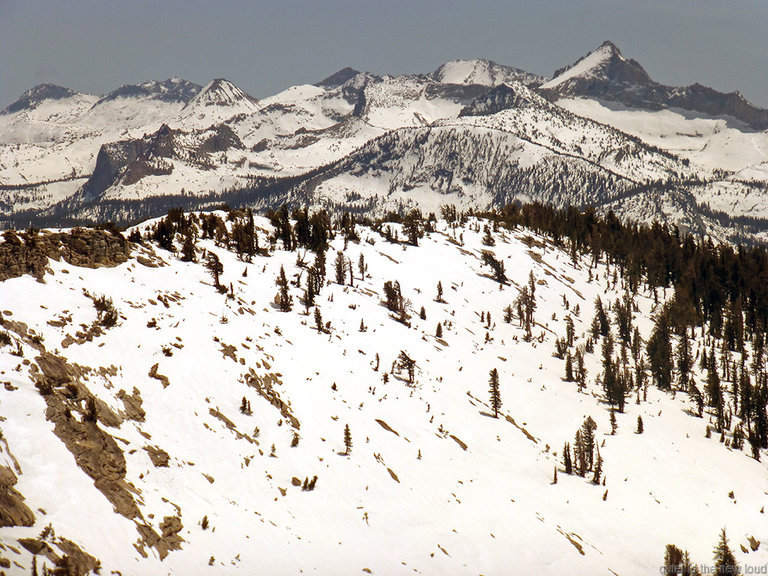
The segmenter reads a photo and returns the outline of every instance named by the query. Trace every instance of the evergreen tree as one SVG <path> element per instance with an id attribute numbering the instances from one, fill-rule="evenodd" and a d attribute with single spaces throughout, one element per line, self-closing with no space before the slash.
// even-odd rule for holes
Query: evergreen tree
<path id="1" fill-rule="evenodd" d="M 345 424 L 344 435 L 345 455 L 350 455 L 352 448 L 352 441 L 351 432 L 348 424 Z"/>
<path id="2" fill-rule="evenodd" d="M 494 412 L 494 418 L 498 418 L 498 413 L 502 404 L 499 387 L 499 378 L 497 369 L 493 368 L 490 372 L 490 378 L 489 382 L 490 388 L 490 399 L 491 407 Z"/>
<path id="3" fill-rule="evenodd" d="M 610 325 L 608 317 L 605 311 L 600 297 L 598 295 L 595 302 L 595 319 L 593 322 L 593 336 L 596 341 L 598 336 L 606 336 L 610 329 Z"/>
<path id="4" fill-rule="evenodd" d="M 223 265 L 216 254 L 209 251 L 206 258 L 205 267 L 211 276 L 214 282 L 214 286 L 218 289 L 221 289 L 220 276 L 223 272 Z"/>
<path id="5" fill-rule="evenodd" d="M 338 251 L 334 263 L 335 271 L 336 283 L 342 285 L 345 283 L 347 267 L 347 261 L 342 252 Z"/>
<path id="6" fill-rule="evenodd" d="M 485 246 L 491 247 L 495 245 L 495 240 L 492 235 L 490 228 L 487 223 L 484 226 L 484 234 L 482 242 Z"/>
<path id="7" fill-rule="evenodd" d="M 740 570 L 733 553 L 729 547 L 725 527 L 721 532 L 720 539 L 714 550 L 714 559 L 715 575 L 722 576 L 738 574 Z"/>
<path id="8" fill-rule="evenodd" d="M 281 264 L 280 272 L 276 280 L 276 283 L 279 288 L 278 295 L 276 299 L 279 307 L 281 311 L 286 312 L 290 311 L 292 308 L 292 297 L 289 293 L 288 283 L 284 269 L 284 268 Z"/>
<path id="9" fill-rule="evenodd" d="M 484 250 L 482 253 L 482 258 L 483 264 L 487 265 L 492 269 L 495 280 L 501 285 L 505 284 L 507 281 L 504 262 L 497 260 L 491 252 Z"/>
<path id="10" fill-rule="evenodd" d="M 667 307 L 655 316 L 654 329 L 646 347 L 652 376 L 655 382 L 658 387 L 666 390 L 671 388 L 672 376 L 672 365 L 671 331 L 669 325 Z"/>
<path id="11" fill-rule="evenodd" d="M 639 415 L 637 421 L 637 428 L 636 433 L 641 435 L 644 431 L 644 427 L 643 423 L 642 416 Z"/>
<path id="12" fill-rule="evenodd" d="M 571 456 L 571 450 L 570 445 L 566 442 L 563 449 L 563 465 L 565 473 L 572 474 L 573 470 Z"/>
<path id="13" fill-rule="evenodd" d="M 195 243 L 193 234 L 191 230 L 187 230 L 184 236 L 184 240 L 182 248 L 182 261 L 189 262 L 196 262 Z"/>
<path id="14" fill-rule="evenodd" d="M 573 366 L 572 357 L 569 350 L 566 355 L 565 372 L 565 379 L 568 383 L 574 381 L 573 372 Z"/>
<path id="15" fill-rule="evenodd" d="M 597 458 L 595 462 L 592 482 L 596 485 L 600 485 L 602 470 L 602 465 L 603 461 L 598 449 L 597 454 Z"/>
<path id="16" fill-rule="evenodd" d="M 442 338 L 443 336 L 442 324 L 438 322 L 436 328 L 435 337 L 438 338 Z"/>
<path id="17" fill-rule="evenodd" d="M 408 378 L 408 384 L 415 384 L 415 375 L 416 361 L 409 356 L 403 349 L 401 351 L 396 361 L 396 365 L 399 370 L 405 370 L 407 374 Z"/>
<path id="18" fill-rule="evenodd" d="M 677 365 L 679 376 L 679 387 L 683 390 L 687 390 L 691 375 L 693 360 L 691 356 L 691 349 L 687 328 L 684 328 L 678 345 L 677 354 Z"/>

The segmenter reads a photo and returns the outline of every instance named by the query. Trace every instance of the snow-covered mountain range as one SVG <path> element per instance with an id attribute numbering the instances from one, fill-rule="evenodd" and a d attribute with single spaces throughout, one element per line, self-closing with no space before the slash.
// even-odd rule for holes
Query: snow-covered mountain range
<path id="1" fill-rule="evenodd" d="M 52 233 L 6 233 L 0 255 L 0 572 L 76 574 L 219 574 L 459 574 L 629 575 L 658 573 L 668 544 L 688 551 L 693 562 L 709 568 L 721 528 L 726 528 L 738 564 L 755 569 L 768 563 L 766 452 L 737 439 L 743 400 L 764 393 L 764 354 L 748 341 L 740 378 L 754 378 L 754 393 L 731 392 L 740 357 L 703 328 L 690 331 L 691 381 L 702 390 L 710 378 L 700 358 L 724 359 L 723 399 L 728 407 L 728 431 L 716 432 L 715 408 L 697 406 L 694 394 L 657 388 L 645 372 L 646 344 L 673 291 L 634 285 L 600 254 L 571 250 L 532 230 L 498 228 L 477 218 L 421 221 L 412 246 L 410 226 L 391 222 L 375 227 L 340 223 L 321 258 L 295 243 L 312 241 L 305 226 L 294 222 L 296 236 L 282 234 L 269 219 L 232 212 L 146 222 L 126 233 L 143 243 L 131 245 L 111 232 L 83 229 Z M 609 408 L 601 379 L 609 336 L 600 336 L 598 297 L 606 307 L 616 355 L 631 367 L 623 410 Z M 584 457 L 577 433 L 589 434 L 589 472 L 567 471 L 566 442 Z M 250 225 L 260 248 L 252 257 L 230 248 Z M 631 347 L 619 337 L 622 306 L 635 333 Z M 494 407 L 488 388 L 491 371 L 497 371 L 501 405 Z M 533 300 L 528 329 L 524 319 Z"/>
<path id="2" fill-rule="evenodd" d="M 638 222 L 662 221 L 720 239 L 762 240 L 768 228 L 768 112 L 751 105 L 737 93 L 723 94 L 702 86 L 670 87 L 654 82 L 638 62 L 624 57 L 616 46 L 609 42 L 548 78 L 485 60 L 456 60 L 428 74 L 381 76 L 346 68 L 313 85 L 300 85 L 258 101 L 227 80 L 217 79 L 203 87 L 178 79 L 122 87 L 105 96 L 82 94 L 54 85 L 37 86 L 0 112 L 0 226 L 22 226 L 108 219 L 123 223 L 164 213 L 169 206 L 202 207 L 224 202 L 261 208 L 287 203 L 334 206 L 377 213 L 417 206 L 431 210 L 447 203 L 482 209 L 511 201 L 534 199 L 559 205 L 592 205 Z"/>

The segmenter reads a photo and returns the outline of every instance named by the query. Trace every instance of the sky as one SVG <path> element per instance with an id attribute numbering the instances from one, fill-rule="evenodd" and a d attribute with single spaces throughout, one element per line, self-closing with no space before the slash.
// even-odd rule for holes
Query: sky
<path id="1" fill-rule="evenodd" d="M 768 3 L 764 0 L 421 0 L 217 0 L 30 0 L 0 0 L 0 109 L 33 86 L 48 81 L 82 92 L 106 93 L 122 85 L 177 76 L 202 84 L 220 76 L 228 79 L 259 99 L 294 85 L 315 83 L 346 66 L 379 74 L 425 73 L 454 58 L 485 58 L 550 77 L 556 69 L 572 63 L 608 39 L 618 45 L 625 57 L 637 59 L 655 80 L 669 85 L 686 85 L 698 82 L 726 92 L 737 90 L 755 104 L 768 108 Z"/>

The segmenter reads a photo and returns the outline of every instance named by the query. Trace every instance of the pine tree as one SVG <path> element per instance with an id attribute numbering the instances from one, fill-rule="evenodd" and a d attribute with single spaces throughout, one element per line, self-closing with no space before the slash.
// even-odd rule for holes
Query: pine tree
<path id="1" fill-rule="evenodd" d="M 281 264 L 280 272 L 276 281 L 277 286 L 279 287 L 279 291 L 277 299 L 277 303 L 281 311 L 286 312 L 290 311 L 292 308 L 292 297 L 289 293 L 287 278 L 283 267 Z"/>
<path id="2" fill-rule="evenodd" d="M 642 418 L 639 414 L 637 421 L 637 429 L 636 433 L 641 435 L 644 431 L 644 427 Z"/>
<path id="3" fill-rule="evenodd" d="M 651 371 L 654 381 L 658 387 L 667 390 L 671 388 L 673 363 L 672 362 L 671 331 L 668 319 L 668 308 L 666 305 L 662 312 L 656 315 L 654 329 L 646 347 Z"/>
<path id="4" fill-rule="evenodd" d="M 416 361 L 410 357 L 409 358 L 408 354 L 402 349 L 396 361 L 396 365 L 398 369 L 402 370 L 402 369 L 406 370 L 408 377 L 408 384 L 414 384 L 415 380 L 415 375 Z"/>
<path id="5" fill-rule="evenodd" d="M 443 290 L 442 283 L 438 280 L 437 287 L 437 292 L 436 301 L 442 303 L 444 302 L 443 297 Z"/>
<path id="6" fill-rule="evenodd" d="M 597 457 L 594 468 L 593 478 L 592 480 L 593 484 L 598 485 L 600 484 L 602 471 L 602 465 L 603 461 L 598 449 L 597 453 Z"/>
<path id="7" fill-rule="evenodd" d="M 440 323 L 438 323 L 436 327 L 435 337 L 438 338 L 442 338 L 443 336 L 442 324 Z"/>
<path id="8" fill-rule="evenodd" d="M 677 575 L 681 573 L 683 561 L 683 551 L 678 548 L 674 545 L 668 544 L 665 549 L 664 564 L 664 569 L 661 574 L 672 575 Z"/>
<path id="9" fill-rule="evenodd" d="M 495 368 L 490 371 L 490 399 L 491 407 L 494 412 L 494 418 L 498 418 L 498 413 L 502 404 L 499 387 L 499 378 L 497 369 Z"/>
<path id="10" fill-rule="evenodd" d="M 205 264 L 205 267 L 211 276 L 214 282 L 214 286 L 218 289 L 222 289 L 219 278 L 224 269 L 217 255 L 212 252 L 208 252 Z"/>
<path id="11" fill-rule="evenodd" d="M 184 236 L 184 242 L 182 248 L 182 261 L 189 262 L 196 262 L 195 246 L 194 237 L 191 230 L 187 230 Z"/>
<path id="12" fill-rule="evenodd" d="M 352 441 L 351 432 L 348 424 L 345 424 L 344 435 L 345 455 L 349 455 L 351 453 L 352 445 Z"/>
<path id="13" fill-rule="evenodd" d="M 720 539 L 714 550 L 714 558 L 715 574 L 718 576 L 730 576 L 739 573 L 739 567 L 736 561 L 735 557 L 728 544 L 725 527 L 721 532 Z"/>
<path id="14" fill-rule="evenodd" d="M 334 263 L 335 271 L 336 283 L 342 285 L 345 283 L 347 267 L 347 261 L 343 253 L 340 251 L 338 251 Z"/>
<path id="15" fill-rule="evenodd" d="M 573 470 L 571 456 L 571 450 L 570 445 L 566 442 L 563 449 L 563 464 L 564 470 L 566 474 L 572 474 Z"/>
<path id="16" fill-rule="evenodd" d="M 687 328 L 685 328 L 678 344 L 677 357 L 677 365 L 679 376 L 679 387 L 683 390 L 687 390 L 689 381 L 691 376 L 692 363 L 690 341 L 688 337 L 688 333 Z"/>
<path id="17" fill-rule="evenodd" d="M 363 253 L 361 252 L 358 259 L 358 269 L 360 276 L 360 278 L 364 280 L 366 275 L 367 269 L 367 265 L 366 265 Z"/>
<path id="18" fill-rule="evenodd" d="M 573 346 L 575 333 L 574 323 L 572 318 L 570 315 L 566 317 L 566 340 L 569 347 Z"/>
<path id="19" fill-rule="evenodd" d="M 565 379 L 567 382 L 571 382 L 574 380 L 573 373 L 572 357 L 570 353 L 571 352 L 567 352 L 566 358 L 565 369 Z"/>

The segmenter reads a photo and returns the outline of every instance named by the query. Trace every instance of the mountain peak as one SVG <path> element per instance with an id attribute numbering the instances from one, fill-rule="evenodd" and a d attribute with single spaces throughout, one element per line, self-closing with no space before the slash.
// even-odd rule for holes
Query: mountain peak
<path id="1" fill-rule="evenodd" d="M 345 67 L 324 79 L 314 84 L 315 86 L 325 88 L 335 88 L 342 85 L 359 74 L 360 72 L 350 67 Z"/>
<path id="2" fill-rule="evenodd" d="M 78 94 L 71 89 L 54 84 L 49 83 L 45 83 L 36 86 L 26 91 L 15 101 L 2 110 L 1 114 L 9 114 L 26 109 L 34 109 L 45 100 L 61 100 Z"/>
<path id="3" fill-rule="evenodd" d="M 525 84 L 540 84 L 543 78 L 513 67 L 501 65 L 487 59 L 471 59 L 467 60 L 460 59 L 447 62 L 430 74 L 431 78 L 440 83 L 451 84 L 497 86 L 501 84 L 519 81 Z"/>
<path id="4" fill-rule="evenodd" d="M 632 59 L 626 59 L 616 45 L 610 41 L 605 41 L 596 49 L 569 66 L 556 71 L 553 79 L 541 86 L 544 90 L 556 89 L 560 92 L 569 92 L 578 84 L 586 82 L 590 83 L 603 82 L 625 84 L 649 84 L 653 81 L 639 63 Z"/>
<path id="5" fill-rule="evenodd" d="M 200 91 L 188 104 L 188 106 L 196 105 L 209 106 L 230 106 L 236 104 L 244 104 L 248 107 L 256 107 L 258 101 L 231 82 L 223 78 L 216 78 L 203 87 Z"/>
<path id="6" fill-rule="evenodd" d="M 177 77 L 174 77 L 163 81 L 149 81 L 137 85 L 131 84 L 125 84 L 105 96 L 98 101 L 95 106 L 103 103 L 121 98 L 143 98 L 156 100 L 160 100 L 166 102 L 188 102 L 201 91 L 201 86 Z"/>

